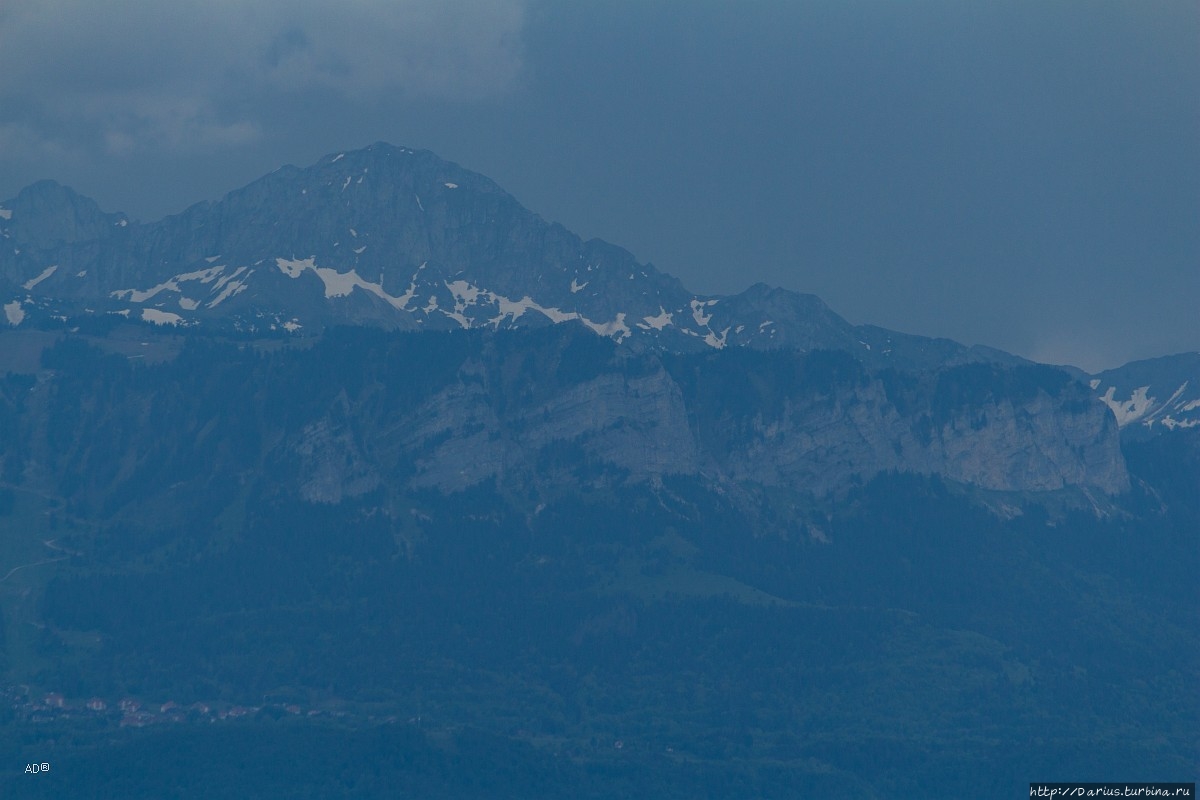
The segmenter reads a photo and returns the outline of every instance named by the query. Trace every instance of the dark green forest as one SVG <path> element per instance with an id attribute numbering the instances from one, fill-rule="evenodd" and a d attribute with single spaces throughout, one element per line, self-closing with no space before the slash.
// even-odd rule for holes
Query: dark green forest
<path id="1" fill-rule="evenodd" d="M 1134 488 L 1120 498 L 985 492 L 930 476 L 890 473 L 866 477 L 829 496 L 747 484 L 728 491 L 692 474 L 639 482 L 567 441 L 541 450 L 534 471 L 545 481 L 489 481 L 452 494 L 410 487 L 401 468 L 380 485 L 334 504 L 304 501 L 294 466 L 275 445 L 346 396 L 374 412 L 345 421 L 351 435 L 369 443 L 392 407 L 415 406 L 457 377 L 464 362 L 481 354 L 511 371 L 491 382 L 530 394 L 585 380 L 616 358 L 629 376 L 652 367 L 653 354 L 622 352 L 607 340 L 558 332 L 418 336 L 345 329 L 304 345 L 271 347 L 191 336 L 162 364 L 141 364 L 75 337 L 46 350 L 38 376 L 10 373 L 0 383 L 0 532 L 4 570 L 35 562 L 0 583 L 6 707 L 0 709 L 0 794 L 6 797 L 1011 797 L 1035 780 L 1192 780 L 1198 773 L 1200 430 L 1180 431 L 1125 446 Z M 743 353 L 664 357 L 665 368 L 694 396 L 692 425 L 705 434 L 716 420 L 865 378 L 865 368 L 843 354 Z M 1064 372 L 971 365 L 934 376 L 889 373 L 880 377 L 898 402 L 923 403 L 920 386 L 931 386 L 930 417 L 993 395 L 1062 390 Z M 178 719 L 122 727 L 121 698 L 190 710 Z M 62 694 L 73 713 L 32 708 L 46 693 Z M 44 776 L 22 774 L 27 761 L 53 764 Z M 78 709 L 88 697 L 107 700 L 103 714 Z M 235 707 L 253 711 L 221 720 L 214 712 Z"/>

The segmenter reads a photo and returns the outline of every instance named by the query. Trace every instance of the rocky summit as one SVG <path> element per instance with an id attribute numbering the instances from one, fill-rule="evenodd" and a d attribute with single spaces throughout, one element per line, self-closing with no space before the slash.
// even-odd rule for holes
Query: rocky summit
<path id="1" fill-rule="evenodd" d="M 37 183 L 0 205 L 0 293 L 10 326 L 41 317 L 112 314 L 160 325 L 260 333 L 285 331 L 305 336 L 336 324 L 361 324 L 398 330 L 513 329 L 574 321 L 617 341 L 686 352 L 746 345 L 754 348 L 842 349 L 876 365 L 911 367 L 985 360 L 1019 361 L 1000 352 L 847 323 L 816 297 L 758 285 L 732 297 L 698 295 L 621 248 L 597 239 L 587 241 L 529 211 L 491 180 L 426 152 L 379 143 L 358 151 L 333 154 L 305 169 L 286 166 L 215 202 L 197 204 L 178 215 L 143 225 L 121 214 L 103 214 L 93 201 L 52 182 Z"/>

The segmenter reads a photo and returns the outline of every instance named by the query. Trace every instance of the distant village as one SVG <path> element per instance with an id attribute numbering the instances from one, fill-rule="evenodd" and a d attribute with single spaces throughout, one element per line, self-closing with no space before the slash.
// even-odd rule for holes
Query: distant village
<path id="1" fill-rule="evenodd" d="M 262 715 L 278 718 L 287 716 L 326 717 L 347 717 L 347 711 L 304 708 L 296 703 L 270 703 L 254 706 L 220 703 L 195 702 L 185 706 L 170 700 L 160 703 L 152 703 L 130 697 L 115 700 L 98 697 L 82 698 L 69 698 L 58 692 L 38 693 L 23 685 L 0 687 L 0 702 L 13 708 L 18 717 L 29 723 L 45 723 L 61 720 L 90 718 L 125 727 L 143 727 L 156 724 L 210 722 L 251 718 Z M 387 717 L 383 722 L 397 722 L 396 717 Z"/>

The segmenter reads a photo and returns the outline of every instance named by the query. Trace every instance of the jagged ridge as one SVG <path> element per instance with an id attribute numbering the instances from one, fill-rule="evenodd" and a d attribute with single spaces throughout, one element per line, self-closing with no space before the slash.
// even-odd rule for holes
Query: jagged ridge
<path id="1" fill-rule="evenodd" d="M 248 332 L 315 332 L 333 324 L 362 324 L 404 330 L 535 327 L 573 321 L 620 342 L 633 340 L 666 350 L 695 351 L 728 347 L 848 350 L 869 363 L 909 368 L 985 360 L 1017 363 L 1015 356 L 848 323 L 816 297 L 758 285 L 732 297 L 698 295 L 621 248 L 596 239 L 587 241 L 527 210 L 491 180 L 423 151 L 377 143 L 362 150 L 329 155 L 307 169 L 286 166 L 215 202 L 201 203 L 156 223 L 138 224 L 119 214 L 103 214 L 92 201 L 56 184 L 36 184 L 0 208 L 0 231 L 13 247 L 0 248 L 0 281 L 7 281 L 9 323 L 18 325 L 28 316 L 111 312 L 158 324 L 227 327 Z"/>

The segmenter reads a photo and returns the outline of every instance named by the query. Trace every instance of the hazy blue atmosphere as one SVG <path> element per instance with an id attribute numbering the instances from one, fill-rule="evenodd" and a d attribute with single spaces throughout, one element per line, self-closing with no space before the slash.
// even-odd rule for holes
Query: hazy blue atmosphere
<path id="1" fill-rule="evenodd" d="M 0 198 L 39 178 L 55 178 L 98 200 L 102 207 L 151 220 L 229 191 L 284 163 L 309 164 L 322 155 L 382 140 L 427 149 L 490 176 L 530 208 L 580 233 L 620 244 L 701 292 L 737 292 L 757 280 L 819 295 L 849 320 L 996 346 L 1030 357 L 1097 370 L 1137 358 L 1200 348 L 1200 7 L 1192 0 L 1147 3 L 775 2 L 745 5 L 724 3 L 379 0 L 332 4 L 216 2 L 187 8 L 140 0 L 107 3 L 17 0 L 0 5 Z"/>

